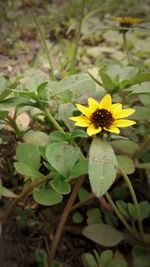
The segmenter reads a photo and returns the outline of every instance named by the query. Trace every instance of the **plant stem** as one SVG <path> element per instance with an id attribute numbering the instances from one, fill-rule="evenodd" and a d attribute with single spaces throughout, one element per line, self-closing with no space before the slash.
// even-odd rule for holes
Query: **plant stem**
<path id="1" fill-rule="evenodd" d="M 8 120 L 5 120 L 14 130 L 17 136 L 20 140 L 21 141 L 23 141 L 22 134 L 19 128 L 18 127 L 17 123 L 16 123 L 15 119 L 8 116 L 7 119 Z"/>
<path id="2" fill-rule="evenodd" d="M 31 183 L 28 187 L 24 188 L 22 192 L 20 193 L 18 197 L 13 200 L 9 205 L 8 207 L 1 216 L 0 219 L 0 223 L 3 224 L 6 222 L 7 218 L 11 215 L 17 204 L 21 201 L 36 187 L 47 180 L 51 178 L 49 176 L 47 177 L 45 178 L 47 179 L 35 181 L 31 182 Z"/>
<path id="3" fill-rule="evenodd" d="M 74 70 L 75 66 L 76 68 L 77 60 L 77 54 L 79 46 L 80 39 L 82 26 L 84 17 L 84 12 L 86 1 L 87 0 L 83 0 L 82 3 L 80 14 L 79 24 L 78 25 L 76 33 L 76 37 L 74 49 L 71 61 L 70 67 L 71 71 Z"/>
<path id="4" fill-rule="evenodd" d="M 77 181 L 73 189 L 66 205 L 62 215 L 54 237 L 49 254 L 49 267 L 53 266 L 51 265 L 53 260 L 54 259 L 57 248 L 58 245 L 61 237 L 64 225 L 71 210 L 73 204 L 75 200 L 79 190 L 84 180 L 84 177 L 80 177 Z"/>
<path id="5" fill-rule="evenodd" d="M 49 108 L 45 108 L 44 110 L 45 114 L 49 119 L 50 121 L 54 126 L 57 130 L 64 134 L 65 133 L 63 129 L 62 128 L 51 114 L 48 109 Z"/>
<path id="6" fill-rule="evenodd" d="M 141 213 L 139 207 L 136 195 L 132 185 L 129 178 L 126 173 L 121 167 L 122 166 L 119 166 L 119 170 L 125 181 L 127 185 L 131 195 L 134 205 L 137 218 L 138 226 L 140 234 L 142 240 L 144 241 L 144 233 L 142 223 Z"/>
<path id="7" fill-rule="evenodd" d="M 150 143 L 150 135 L 148 135 L 142 143 L 139 149 L 140 150 L 137 150 L 133 156 L 134 161 L 135 160 L 139 158 L 143 153 Z"/>
<path id="8" fill-rule="evenodd" d="M 123 216 L 120 212 L 118 208 L 116 206 L 109 193 L 107 192 L 106 191 L 105 196 L 106 198 L 109 203 L 119 219 L 128 231 L 137 239 L 139 239 L 139 237 L 135 231 L 134 233 L 134 230 L 132 228 L 127 222 Z"/>
<path id="9" fill-rule="evenodd" d="M 123 41 L 124 49 L 126 53 L 129 65 L 130 64 L 132 64 L 131 55 L 130 57 L 127 43 L 126 34 L 128 32 L 124 31 L 123 31 L 122 35 L 123 37 Z"/>
<path id="10" fill-rule="evenodd" d="M 72 206 L 71 211 L 72 212 L 77 209 L 81 207 L 86 204 L 86 203 L 94 198 L 96 198 L 96 196 L 92 193 L 90 194 L 85 198 L 76 204 Z"/>
<path id="11" fill-rule="evenodd" d="M 50 69 L 51 69 L 51 75 L 52 79 L 56 80 L 55 78 L 53 65 L 52 62 L 49 50 L 48 49 L 47 44 L 42 31 L 38 21 L 36 17 L 32 11 L 28 9 L 28 11 L 36 27 L 37 31 L 39 34 L 41 41 L 43 49 L 43 50 L 45 53 L 46 54 Z"/>

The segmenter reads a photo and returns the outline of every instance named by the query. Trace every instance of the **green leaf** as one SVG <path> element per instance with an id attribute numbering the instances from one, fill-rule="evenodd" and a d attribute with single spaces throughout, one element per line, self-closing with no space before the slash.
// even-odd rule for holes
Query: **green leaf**
<path id="1" fill-rule="evenodd" d="M 70 132 L 71 131 L 74 129 L 74 126 L 75 128 L 74 123 L 68 118 L 72 117 L 72 114 L 76 109 L 72 103 L 64 103 L 60 105 L 58 111 L 58 117 L 60 121 L 61 119 L 68 128 Z"/>
<path id="2" fill-rule="evenodd" d="M 78 212 L 75 212 L 72 217 L 73 223 L 79 224 L 83 222 L 84 218 L 82 214 L 83 213 Z"/>
<path id="3" fill-rule="evenodd" d="M 121 212 L 121 213 L 127 217 L 127 218 L 131 217 L 129 215 L 127 204 L 127 203 L 122 200 L 118 200 L 117 199 L 116 204 L 118 208 Z"/>
<path id="4" fill-rule="evenodd" d="M 86 74 L 75 74 L 77 75 L 73 75 L 66 78 L 65 79 L 58 82 L 52 82 L 48 88 L 49 92 L 49 96 L 50 98 L 60 94 L 61 93 L 68 90 L 72 91 L 76 97 L 83 95 L 83 94 L 86 89 L 86 93 L 88 91 L 94 91 L 96 86 L 92 79 Z"/>
<path id="5" fill-rule="evenodd" d="M 55 205 L 61 202 L 63 198 L 62 199 L 62 195 L 52 189 L 38 188 L 34 188 L 33 191 L 33 197 L 35 201 L 39 204 L 47 206 L 50 206 Z"/>
<path id="6" fill-rule="evenodd" d="M 44 166 L 51 172 L 56 173 L 56 170 L 47 162 L 43 162 Z M 47 160 L 47 159 L 46 158 L 46 160 Z"/>
<path id="7" fill-rule="evenodd" d="M 93 252 L 96 260 L 99 265 L 100 260 L 100 256 L 98 252 L 94 249 L 93 248 Z"/>
<path id="8" fill-rule="evenodd" d="M 116 216 L 111 213 L 109 213 L 111 212 L 103 208 L 104 218 L 104 220 L 106 224 L 111 226 L 117 228 L 119 224 L 118 225 L 118 221 L 116 217 Z"/>
<path id="9" fill-rule="evenodd" d="M 137 106 L 139 107 L 135 107 L 136 111 L 130 118 L 134 120 L 140 120 L 138 121 L 144 120 L 148 120 L 149 118 L 149 114 L 150 108 L 148 107 L 143 107 Z"/>
<path id="10" fill-rule="evenodd" d="M 128 91 L 130 91 L 132 95 L 133 94 L 150 94 L 150 82 L 144 82 L 144 83 L 132 86 L 133 87 L 128 88 Z"/>
<path id="11" fill-rule="evenodd" d="M 22 82 L 23 86 L 23 87 L 28 89 L 28 91 L 33 92 L 37 90 L 38 86 L 39 86 L 44 83 L 48 81 L 48 75 L 47 75 L 43 72 L 39 70 L 31 69 L 33 70 L 29 69 L 31 70 L 27 70 L 24 76 L 24 77 L 21 82 Z"/>
<path id="12" fill-rule="evenodd" d="M 118 155 L 117 157 L 118 163 L 123 169 L 127 174 L 131 174 L 134 173 L 135 169 L 135 167 L 132 159 L 126 156 Z"/>
<path id="13" fill-rule="evenodd" d="M 93 209 L 88 209 L 87 214 L 87 224 L 89 225 L 94 224 L 94 225 L 102 222 L 102 216 L 101 212 L 99 208 L 91 208 Z"/>
<path id="14" fill-rule="evenodd" d="M 122 73 L 122 69 L 120 65 L 118 64 L 107 64 L 109 65 L 105 66 L 105 70 L 104 70 L 107 74 L 117 86 L 118 82 L 119 84 L 119 76 L 121 71 Z"/>
<path id="15" fill-rule="evenodd" d="M 106 250 L 102 252 L 100 256 L 100 264 L 104 267 L 108 265 L 111 261 L 113 257 L 113 252 L 110 250 Z"/>
<path id="16" fill-rule="evenodd" d="M 114 259 L 106 266 L 109 267 L 126 267 L 129 265 L 122 259 L 121 259 L 117 258 L 119 259 Z"/>
<path id="17" fill-rule="evenodd" d="M 133 219 L 137 219 L 135 208 L 133 204 L 128 202 L 127 205 L 128 212 L 129 216 Z"/>
<path id="18" fill-rule="evenodd" d="M 21 106 L 25 107 L 23 106 L 35 106 L 31 101 L 24 99 L 26 98 L 17 97 L 19 98 L 15 98 L 11 97 L 13 98 L 8 98 L 0 102 L 1 108 L 7 108 L 19 106 L 21 107 Z"/>
<path id="19" fill-rule="evenodd" d="M 64 194 L 69 194 L 71 190 L 71 187 L 69 183 L 60 176 L 56 176 L 53 180 L 50 181 L 50 184 L 53 189 L 59 193 Z"/>
<path id="20" fill-rule="evenodd" d="M 99 73 L 103 83 L 104 88 L 107 89 L 111 90 L 114 89 L 115 86 L 112 80 L 109 76 L 108 74 L 101 70 L 99 70 Z"/>
<path id="21" fill-rule="evenodd" d="M 124 201 L 119 200 L 115 202 L 117 203 L 116 204 L 118 208 L 126 217 L 134 219 L 137 219 L 135 208 L 133 204 L 128 202 L 129 203 L 125 203 Z M 150 213 L 150 205 L 148 201 L 143 201 L 139 203 L 139 206 L 142 219 L 143 220 L 149 217 Z"/>
<path id="22" fill-rule="evenodd" d="M 80 149 L 71 145 L 61 142 L 63 143 L 53 143 L 47 146 L 46 152 L 46 156 L 49 163 L 55 168 L 57 172 L 61 174 L 62 176 L 67 177 L 69 176 L 70 172 L 73 167 L 75 163 L 78 159 L 80 154 Z"/>
<path id="23" fill-rule="evenodd" d="M 37 249 L 35 253 L 36 260 L 38 264 L 38 266 L 36 267 L 48 267 L 48 258 L 46 253 L 45 250 L 41 249 Z"/>
<path id="24" fill-rule="evenodd" d="M 31 166 L 28 165 L 21 162 L 17 162 L 15 163 L 14 164 L 15 168 L 17 171 L 18 172 L 21 174 L 30 178 L 38 178 L 43 179 L 46 177 L 43 175 L 36 169 Z"/>
<path id="25" fill-rule="evenodd" d="M 136 246 L 136 247 L 133 248 L 133 267 L 149 267 L 150 261 L 150 250 L 149 248 Z"/>
<path id="26" fill-rule="evenodd" d="M 7 80 L 4 76 L 0 76 L 0 101 L 4 100 L 11 92 L 12 91 L 8 89 L 8 78 Z"/>
<path id="27" fill-rule="evenodd" d="M 99 138 L 95 137 L 92 142 L 89 153 L 89 178 L 92 190 L 94 194 L 98 197 L 99 197 L 106 193 L 113 183 L 116 177 L 117 167 L 117 160 L 115 155 L 114 152 L 109 144 L 103 140 Z"/>
<path id="28" fill-rule="evenodd" d="M 71 134 L 71 138 L 73 139 L 81 137 L 79 138 L 87 138 L 88 137 L 87 133 L 83 130 L 79 129 L 75 129 Z"/>
<path id="29" fill-rule="evenodd" d="M 66 134 L 62 133 L 59 131 L 53 131 L 49 136 L 49 140 L 50 144 L 52 142 L 57 142 L 66 141 Z"/>
<path id="30" fill-rule="evenodd" d="M 5 197 L 12 198 L 17 198 L 18 197 L 17 194 L 15 194 L 12 190 L 8 189 L 7 188 L 3 186 L 2 188 L 1 195 Z"/>
<path id="31" fill-rule="evenodd" d="M 73 168 L 72 169 L 70 174 L 71 178 L 76 178 L 82 175 L 84 175 L 88 173 L 88 161 L 87 159 L 83 159 L 81 160 L 75 164 Z"/>
<path id="32" fill-rule="evenodd" d="M 111 64 L 107 66 L 106 65 L 105 70 L 103 67 L 103 70 L 100 70 L 100 75 L 103 82 L 104 88 L 109 89 L 115 89 L 115 87 L 118 88 L 122 89 L 130 85 L 131 84 L 131 80 L 139 73 L 139 69 L 131 66 L 121 66 L 117 64 Z"/>
<path id="33" fill-rule="evenodd" d="M 131 80 L 131 84 L 134 85 L 135 84 L 139 84 L 150 81 L 150 73 L 148 72 L 140 72 L 142 73 L 138 73 L 138 75 L 137 75 Z"/>
<path id="34" fill-rule="evenodd" d="M 28 132 L 24 134 L 23 138 L 26 143 L 31 143 L 37 145 L 46 146 L 48 143 L 48 139 L 49 139 L 47 134 L 41 131 L 33 131 L 32 130 L 28 131 Z"/>
<path id="35" fill-rule="evenodd" d="M 143 201 L 139 203 L 140 212 L 141 212 L 142 219 L 145 219 L 149 217 L 150 213 L 150 203 L 147 201 Z"/>
<path id="36" fill-rule="evenodd" d="M 136 76 L 139 71 L 139 69 L 131 66 L 126 66 L 122 68 L 119 74 L 119 85 L 120 89 L 123 89 L 124 88 L 131 83 L 131 80 Z"/>
<path id="37" fill-rule="evenodd" d="M 145 95 L 147 94 L 143 95 L 139 95 L 138 97 L 140 100 L 140 101 L 144 106 L 145 107 L 150 107 L 150 95 Z"/>
<path id="38" fill-rule="evenodd" d="M 85 267 L 98 267 L 95 257 L 91 254 L 89 253 L 84 253 L 82 257 L 82 260 Z"/>
<path id="39" fill-rule="evenodd" d="M 139 145 L 136 143 L 130 140 L 125 140 L 121 139 L 123 140 L 116 140 L 111 142 L 111 144 L 115 150 L 120 151 L 118 152 L 123 152 L 125 154 L 132 155 L 139 149 Z"/>
<path id="40" fill-rule="evenodd" d="M 37 93 L 40 97 L 48 83 L 47 80 L 46 82 L 42 82 L 42 83 L 38 85 L 37 89 Z"/>
<path id="41" fill-rule="evenodd" d="M 22 143 L 18 145 L 16 152 L 16 157 L 18 161 L 32 167 L 33 168 L 38 170 L 40 166 L 40 155 L 36 144 L 30 143 Z"/>
<path id="42" fill-rule="evenodd" d="M 0 111 L 0 119 L 5 119 L 8 115 L 9 112 L 7 111 Z"/>
<path id="43" fill-rule="evenodd" d="M 47 161 L 46 154 L 46 147 L 40 146 L 39 144 L 38 149 L 39 153 L 42 158 Z"/>
<path id="44" fill-rule="evenodd" d="M 125 239 L 125 235 L 121 232 L 110 226 L 105 224 L 92 224 L 92 225 L 85 227 L 83 231 L 83 235 L 100 245 L 105 246 L 111 247 L 115 246 L 121 242 L 121 241 Z"/>

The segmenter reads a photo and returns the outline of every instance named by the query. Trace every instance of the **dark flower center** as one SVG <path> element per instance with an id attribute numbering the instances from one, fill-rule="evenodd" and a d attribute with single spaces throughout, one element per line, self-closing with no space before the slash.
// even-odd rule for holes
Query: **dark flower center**
<path id="1" fill-rule="evenodd" d="M 121 22 L 120 25 L 122 27 L 128 28 L 132 26 L 134 24 L 131 22 Z"/>
<path id="2" fill-rule="evenodd" d="M 112 113 L 105 109 L 100 109 L 96 110 L 92 115 L 91 118 L 91 122 L 94 124 L 95 128 L 102 127 L 102 128 L 105 127 L 107 128 L 113 123 L 114 119 L 112 115 Z"/>

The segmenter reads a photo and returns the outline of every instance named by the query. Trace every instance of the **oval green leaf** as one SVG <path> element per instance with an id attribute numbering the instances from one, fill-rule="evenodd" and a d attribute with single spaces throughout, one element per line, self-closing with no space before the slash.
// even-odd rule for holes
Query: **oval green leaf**
<path id="1" fill-rule="evenodd" d="M 102 196 L 106 193 L 113 183 L 116 177 L 117 169 L 117 160 L 115 155 L 114 152 L 109 144 L 103 140 L 99 138 L 95 137 L 91 145 L 89 153 L 89 177 L 92 190 L 94 194 L 98 197 Z"/>
<path id="2" fill-rule="evenodd" d="M 73 147 L 73 146 L 63 142 L 61 143 L 52 143 L 49 145 L 48 146 L 46 150 L 46 156 L 48 161 L 61 176 L 68 177 L 70 173 L 70 172 L 73 167 L 75 163 L 78 159 L 80 154 L 80 149 L 76 147 Z"/>
<path id="3" fill-rule="evenodd" d="M 27 165 L 33 167 L 31 168 L 39 169 L 40 165 L 40 155 L 36 144 L 30 143 L 22 143 L 18 145 L 16 152 L 16 157 L 18 161 L 23 163 Z"/>
<path id="4" fill-rule="evenodd" d="M 50 206 L 55 205 L 61 202 L 63 198 L 62 195 L 52 189 L 38 188 L 34 188 L 33 193 L 33 197 L 35 201 L 39 204 L 47 206 Z"/>
<path id="5" fill-rule="evenodd" d="M 127 156 L 119 155 L 117 157 L 118 163 L 123 169 L 127 174 L 131 174 L 134 173 L 135 169 L 135 167 L 132 159 Z"/>
<path id="6" fill-rule="evenodd" d="M 115 246 L 121 242 L 121 241 L 125 239 L 125 235 L 121 232 L 117 230 L 111 226 L 104 224 L 92 224 L 88 226 L 83 230 L 83 235 L 100 245 L 105 246 L 111 247 Z"/>
<path id="7" fill-rule="evenodd" d="M 18 172 L 23 175 L 26 176 L 30 177 L 31 178 L 38 178 L 43 179 L 46 177 L 43 175 L 37 170 L 32 167 L 21 162 L 17 162 L 15 163 L 14 164 L 15 168 L 17 171 Z"/>
<path id="8" fill-rule="evenodd" d="M 61 177 L 59 176 L 56 177 L 52 180 L 50 182 L 51 187 L 59 193 L 64 194 L 69 194 L 71 190 L 71 187 L 69 183 Z"/>

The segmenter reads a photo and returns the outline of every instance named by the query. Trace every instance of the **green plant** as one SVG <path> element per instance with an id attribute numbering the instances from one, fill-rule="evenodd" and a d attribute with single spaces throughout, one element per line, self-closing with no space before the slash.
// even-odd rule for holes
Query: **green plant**
<path id="1" fill-rule="evenodd" d="M 116 206 L 111 197 L 106 191 L 110 188 L 116 177 L 118 168 L 120 175 L 124 178 L 132 197 L 135 208 L 136 218 L 139 227 L 141 238 L 145 239 L 143 232 L 141 213 L 133 187 L 126 173 L 133 173 L 143 150 L 143 143 L 141 147 L 132 141 L 124 139 L 116 140 L 112 138 L 112 142 L 108 143 L 106 134 L 102 137 L 94 137 L 89 153 L 89 157 L 85 159 L 79 147 L 76 142 L 79 138 L 87 140 L 87 135 L 82 129 L 75 129 L 73 124 L 68 118 L 78 111 L 72 106 L 70 110 L 70 103 L 64 103 L 60 105 L 59 109 L 61 109 L 60 116 L 58 111 L 58 118 L 61 123 L 61 126 L 53 115 L 55 111 L 50 112 L 49 103 L 53 103 L 53 98 L 59 95 L 63 101 L 64 92 L 70 92 L 74 100 L 88 90 L 97 94 L 95 90 L 95 82 L 86 74 L 77 74 L 69 77 L 59 82 L 47 80 L 37 84 L 34 88 L 30 87 L 30 91 L 26 89 L 26 85 L 20 90 L 8 88 L 8 93 L 1 101 L 2 108 L 16 106 L 16 113 L 23 107 L 28 106 L 30 112 L 30 107 L 38 107 L 43 117 L 47 118 L 50 122 L 51 131 L 50 135 L 34 132 L 30 130 L 21 133 L 21 138 L 27 142 L 19 145 L 16 152 L 17 162 L 15 162 L 15 167 L 17 172 L 26 177 L 26 181 L 29 185 L 24 187 L 22 192 L 13 201 L 1 218 L 3 223 L 19 201 L 31 192 L 35 201 L 40 204 L 47 205 L 53 205 L 59 203 L 63 200 L 63 195 L 71 193 L 71 184 L 73 180 L 81 176 L 82 178 L 77 179 L 77 184 L 82 184 L 88 172 L 93 192 L 98 198 L 105 194 L 106 198 L 123 224 L 135 238 L 140 239 L 139 234 L 128 223 L 118 205 Z M 136 68 L 128 67 L 121 68 L 118 64 L 107 67 L 105 72 L 99 71 L 103 81 L 103 86 L 114 94 L 118 93 L 125 101 L 132 90 L 132 85 L 139 82 L 140 76 L 144 80 L 148 78 Z M 79 189 L 77 185 L 72 199 L 66 212 L 68 213 L 75 197 Z M 129 155 L 124 155 L 125 148 L 130 141 L 130 148 Z M 115 155 L 110 145 L 116 150 L 119 143 L 119 155 Z M 46 169 L 45 173 L 41 172 L 43 165 Z M 134 132 L 138 135 L 138 127 Z M 61 235 L 61 227 L 58 234 Z M 111 82 L 108 84 L 108 77 Z M 119 162 L 120 166 L 116 168 Z M 142 92 L 147 94 L 147 91 Z M 105 158 L 109 159 L 106 162 Z M 136 162 L 135 166 L 133 160 Z M 113 75 L 113 77 L 107 75 Z M 131 150 L 133 145 L 133 151 Z"/>
<path id="2" fill-rule="evenodd" d="M 3 225 L 14 210 L 19 218 L 27 224 L 31 222 L 30 214 L 24 209 L 18 209 L 18 204 L 30 195 L 37 204 L 49 207 L 63 202 L 64 198 L 66 202 L 64 210 L 61 215 L 58 226 L 52 240 L 48 255 L 42 250 L 36 250 L 36 258 L 38 266 L 62 266 L 59 262 L 54 263 L 56 251 L 68 216 L 72 212 L 72 223 L 77 224 L 87 221 L 83 231 L 84 236 L 101 246 L 116 247 L 122 242 L 131 244 L 135 267 L 140 262 L 139 258 L 145 258 L 146 265 L 149 258 L 149 252 L 146 248 L 149 244 L 149 236 L 147 224 L 149 223 L 150 206 L 145 188 L 149 186 L 149 170 L 150 166 L 149 157 L 150 136 L 149 131 L 149 100 L 150 72 L 145 68 L 134 66 L 126 66 L 117 61 L 100 64 L 97 78 L 89 70 L 84 73 L 79 72 L 78 56 L 79 46 L 82 35 L 83 24 L 97 12 L 108 10 L 109 2 L 98 8 L 95 1 L 95 10 L 91 10 L 92 1 L 83 1 L 81 5 L 75 1 L 67 8 L 76 10 L 76 14 L 81 13 L 77 24 L 74 42 L 64 41 L 66 52 L 57 71 L 53 65 L 53 57 L 49 53 L 46 39 L 41 29 L 40 24 L 35 15 L 31 12 L 37 31 L 41 38 L 43 49 L 47 57 L 51 71 L 51 76 L 41 71 L 31 71 L 14 79 L 10 79 L 5 76 L 0 76 L 0 122 L 2 127 L 6 125 L 11 127 L 18 143 L 16 150 L 13 174 L 21 180 L 20 186 L 12 189 L 7 189 L 4 182 L 0 182 L 0 196 L 12 198 L 8 206 L 1 213 L 0 220 Z M 117 258 L 110 249 L 100 254 L 94 250 L 94 254 L 86 253 L 83 257 L 84 265 L 88 267 L 97 266 L 127 266 L 126 262 Z M 20 127 L 17 119 L 24 111 L 31 119 L 25 128 Z M 40 129 L 35 129 L 32 125 L 35 121 L 39 121 Z M 124 44 L 127 51 L 126 31 L 124 31 Z M 123 119 L 131 114 L 130 120 Z M 117 8 L 118 1 L 115 2 L 113 7 Z M 87 55 L 85 47 L 81 52 Z M 13 107 L 13 116 L 9 111 Z M 60 14 L 59 23 L 63 20 Z M 127 126 L 133 126 L 126 129 L 121 129 Z M 74 204 L 78 196 L 80 200 Z M 81 211 L 85 204 L 86 210 Z M 84 127 L 88 130 L 82 129 L 76 127 Z M 68 20 L 64 27 L 68 27 Z M 54 53 L 58 53 L 58 47 Z M 109 234 L 106 239 L 106 232 Z"/>
<path id="3" fill-rule="evenodd" d="M 95 250 L 94 249 L 93 253 L 87 253 L 83 254 L 82 259 L 84 266 L 85 267 L 118 267 L 127 267 L 127 265 L 126 261 L 115 256 L 111 250 L 105 250 L 101 253 L 100 254 Z"/>

